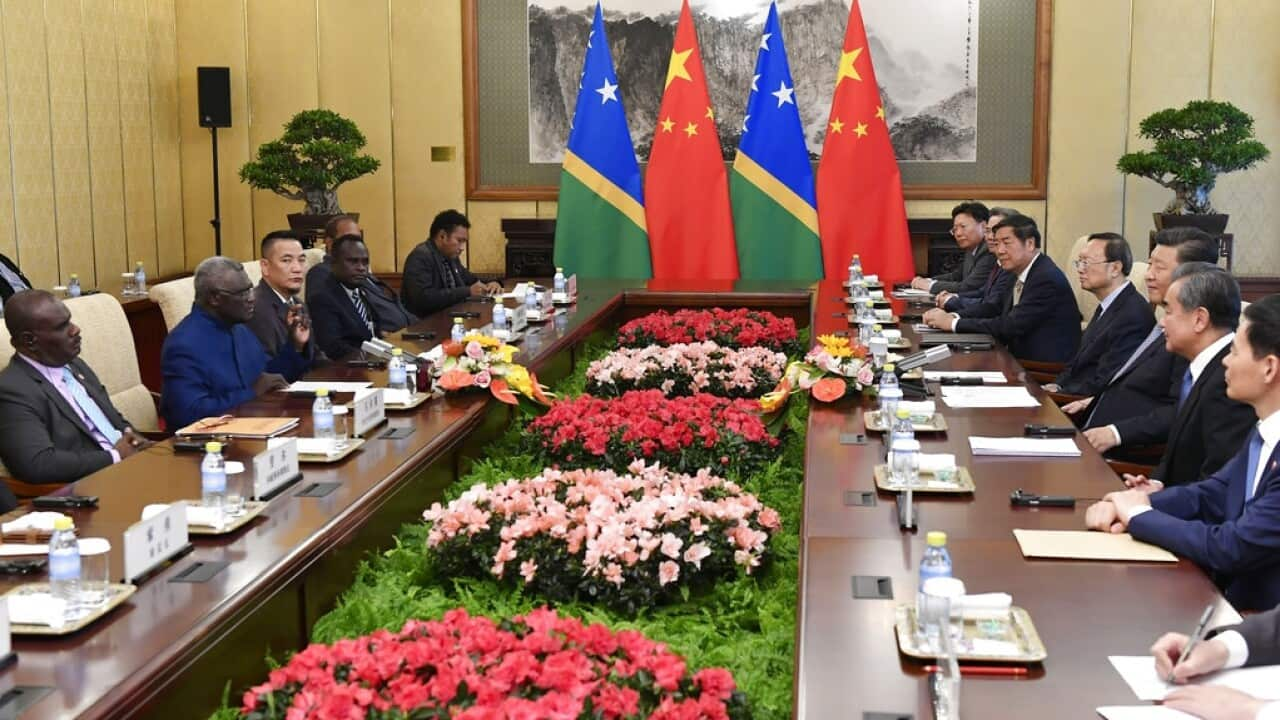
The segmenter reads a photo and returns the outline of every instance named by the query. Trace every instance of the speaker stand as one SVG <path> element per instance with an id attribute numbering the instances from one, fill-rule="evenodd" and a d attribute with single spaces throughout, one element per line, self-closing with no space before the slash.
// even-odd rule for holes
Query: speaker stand
<path id="1" fill-rule="evenodd" d="M 218 150 L 217 127 L 210 127 L 212 142 L 212 164 L 213 186 L 213 218 L 209 221 L 214 230 L 215 240 L 215 255 L 221 255 L 221 230 Z"/>

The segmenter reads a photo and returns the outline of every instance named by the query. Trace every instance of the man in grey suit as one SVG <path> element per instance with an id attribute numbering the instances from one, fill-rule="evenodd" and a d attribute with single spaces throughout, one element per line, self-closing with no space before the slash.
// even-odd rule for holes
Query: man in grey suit
<path id="1" fill-rule="evenodd" d="M 269 357 L 274 357 L 286 343 L 292 343 L 301 355 L 312 365 L 322 357 L 310 335 L 310 319 L 304 306 L 297 297 L 302 287 L 305 269 L 305 258 L 302 246 L 290 230 L 277 230 L 266 235 L 261 243 L 261 260 L 262 278 L 255 289 L 255 311 L 246 324 L 258 338 Z"/>
<path id="2" fill-rule="evenodd" d="M 946 292 L 958 294 L 982 289 L 987 283 L 996 264 L 996 257 L 988 250 L 985 240 L 988 232 L 987 223 L 991 214 L 986 206 L 978 202 L 964 202 L 952 209 L 953 224 L 951 234 L 965 254 L 960 268 L 931 278 L 917 277 L 912 280 L 912 287 L 933 293 Z"/>
<path id="3" fill-rule="evenodd" d="M 86 363 L 78 358 L 82 340 L 65 304 L 44 290 L 29 290 L 14 294 L 4 306 L 4 319 L 16 352 L 7 368 L 0 372 L 0 457 L 14 477 L 27 483 L 69 483 L 132 455 L 151 444 L 135 431 L 112 404 L 106 389 Z"/>
<path id="4" fill-rule="evenodd" d="M 1184 684 L 1193 679 L 1225 669 L 1280 664 L 1280 607 L 1246 617 L 1241 623 L 1212 630 L 1209 639 L 1196 645 L 1185 660 L 1177 661 L 1189 640 L 1187 636 L 1177 633 L 1168 633 L 1159 638 L 1150 650 L 1155 657 L 1157 674 L 1163 679 L 1172 675 L 1175 683 Z M 1165 698 L 1163 705 L 1201 718 L 1220 720 L 1239 718 L 1262 720 L 1280 717 L 1280 702 L 1267 702 L 1230 688 L 1210 685 L 1190 685 L 1176 690 Z"/>

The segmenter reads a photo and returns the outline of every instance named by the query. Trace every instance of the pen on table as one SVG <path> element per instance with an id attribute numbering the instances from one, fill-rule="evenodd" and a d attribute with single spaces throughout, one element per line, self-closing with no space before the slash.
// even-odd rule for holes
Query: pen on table
<path id="1" fill-rule="evenodd" d="M 1215 608 L 1215 604 L 1211 603 L 1204 610 L 1198 623 L 1185 646 L 1170 671 L 1167 680 L 1170 684 L 1174 682 L 1174 673 L 1173 669 L 1187 658 L 1193 649 L 1202 639 L 1214 614 Z"/>
<path id="2" fill-rule="evenodd" d="M 1009 676 L 1024 676 L 1028 674 L 1027 668 L 1018 666 L 992 666 L 970 665 L 959 665 L 960 669 L 961 675 Z M 923 670 L 928 673 L 940 672 L 939 666 L 935 665 L 925 665 Z"/>

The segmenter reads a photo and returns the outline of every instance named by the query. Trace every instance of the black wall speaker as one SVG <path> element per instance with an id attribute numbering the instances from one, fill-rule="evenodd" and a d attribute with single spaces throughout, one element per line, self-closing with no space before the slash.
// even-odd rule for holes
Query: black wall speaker
<path id="1" fill-rule="evenodd" d="M 202 127 L 216 128 L 221 127 L 231 127 L 230 71 L 228 67 L 197 67 L 199 124 Z"/>

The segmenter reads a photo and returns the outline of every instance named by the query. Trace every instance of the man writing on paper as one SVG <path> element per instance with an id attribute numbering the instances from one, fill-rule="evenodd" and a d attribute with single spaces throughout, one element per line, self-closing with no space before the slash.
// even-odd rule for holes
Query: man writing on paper
<path id="1" fill-rule="evenodd" d="M 1023 216 L 1008 217 L 996 226 L 997 260 L 1003 269 L 1015 277 L 1013 289 L 1003 301 L 1000 315 L 988 318 L 965 318 L 934 308 L 924 314 L 923 320 L 933 328 L 954 332 L 991 334 L 1006 345 L 1016 358 L 1037 361 L 1067 361 L 1076 353 L 1080 337 L 1080 317 L 1071 288 L 1065 276 L 1050 259 L 1040 251 L 1040 234 L 1033 219 Z"/>
<path id="2" fill-rule="evenodd" d="M 301 353 L 311 367 L 319 357 L 314 339 L 309 336 L 310 320 L 297 296 L 304 284 L 305 258 L 302 246 L 291 231 L 272 231 L 265 236 L 260 245 L 262 277 L 254 291 L 254 313 L 246 324 L 258 338 L 268 355 L 273 358 L 290 342 L 296 326 L 307 331 L 308 337 Z"/>
<path id="3" fill-rule="evenodd" d="M 1226 597 L 1238 610 L 1261 610 L 1280 605 L 1280 453 L 1276 452 L 1280 442 L 1280 295 L 1270 296 L 1248 307 L 1224 359 L 1228 395 L 1251 406 L 1261 420 L 1245 436 L 1244 447 L 1224 465 L 1199 483 L 1165 489 L 1157 482 L 1139 478 L 1127 478 L 1133 489 L 1112 493 L 1088 509 L 1085 519 L 1090 530 L 1127 532 L 1135 538 L 1163 548 L 1197 563 L 1211 575 Z M 1179 283 L 1176 279 L 1170 293 L 1175 298 Z"/>
<path id="4" fill-rule="evenodd" d="M 980 289 L 985 285 L 996 262 L 984 241 L 987 233 L 987 224 L 990 214 L 986 206 L 978 202 L 964 202 L 952 209 L 953 224 L 951 233 L 964 254 L 961 267 L 932 279 L 920 277 L 914 278 L 911 284 L 913 288 L 934 292 L 964 292 Z"/>
<path id="5" fill-rule="evenodd" d="M 1193 679 L 1226 669 L 1280 664 L 1280 607 L 1252 615 L 1238 624 L 1215 629 L 1209 633 L 1208 639 L 1195 645 L 1188 657 L 1178 662 L 1190 638 L 1178 633 L 1168 633 L 1159 638 L 1151 648 L 1159 678 L 1166 678 L 1172 675 L 1175 683 L 1187 683 Z M 1206 685 L 1190 685 L 1168 694 L 1162 702 L 1165 706 L 1208 720 L 1277 720 L 1280 716 L 1280 702 L 1266 702 L 1231 688 Z"/>
<path id="6" fill-rule="evenodd" d="M 428 239 L 414 248 L 405 261 L 401 293 L 403 304 L 419 316 L 425 316 L 472 297 L 496 294 L 502 292 L 502 286 L 494 282 L 482 282 L 460 263 L 459 258 L 469 239 L 470 224 L 466 216 L 455 210 L 445 210 L 435 217 L 430 227 Z"/>
<path id="7" fill-rule="evenodd" d="M 15 353 L 8 366 L 0 374 L 0 458 L 15 478 L 30 483 L 68 483 L 128 457 L 152 443 L 136 433 L 112 403 L 106 389 L 86 363 L 80 359 L 81 334 L 64 302 L 42 289 L 16 292 L 5 305 L 4 318 Z M 6 486 L 0 492 L 0 508 L 13 509 L 12 495 Z"/>
<path id="8" fill-rule="evenodd" d="M 1154 315 L 1146 300 L 1133 286 L 1128 277 L 1133 265 L 1132 253 L 1126 240 L 1120 234 L 1105 232 L 1091 234 L 1074 263 L 1081 286 L 1099 299 L 1099 305 L 1082 338 L 1078 352 L 1051 384 L 1045 386 L 1045 390 L 1081 395 L 1091 395 L 1101 390 L 1148 334 L 1155 323 Z"/>
<path id="9" fill-rule="evenodd" d="M 191 313 L 170 332 L 163 345 L 161 363 L 163 379 L 161 411 L 168 428 L 175 431 L 203 418 L 218 416 L 270 390 L 284 388 L 306 370 L 308 363 L 303 355 L 310 337 L 310 327 L 295 324 L 290 331 L 290 340 L 274 358 L 269 358 L 256 336 L 245 324 L 254 315 L 255 305 L 252 284 L 240 263 L 217 255 L 201 262 L 194 273 L 195 299 Z"/>
<path id="10" fill-rule="evenodd" d="M 984 285 L 978 289 L 957 292 L 941 291 L 935 297 L 935 303 L 938 308 L 955 313 L 960 317 L 992 317 L 999 314 L 1003 307 L 1004 299 L 1011 290 L 1016 278 L 1002 269 L 997 261 L 992 265 Z M 985 244 L 990 255 L 994 259 L 998 244 L 995 238 L 994 228 L 1006 218 L 1021 214 L 1017 210 L 1001 207 L 992 207 L 986 225 Z"/>

